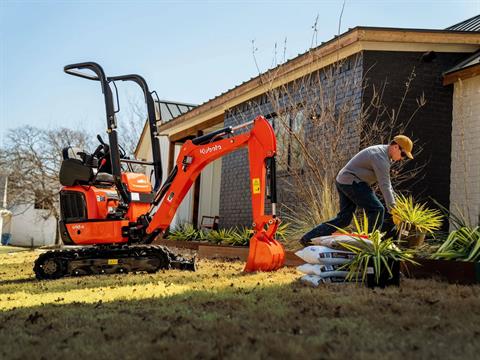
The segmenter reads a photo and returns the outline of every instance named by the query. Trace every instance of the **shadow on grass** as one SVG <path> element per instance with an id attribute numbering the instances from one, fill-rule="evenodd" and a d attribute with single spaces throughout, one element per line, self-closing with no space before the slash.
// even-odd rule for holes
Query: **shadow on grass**
<path id="1" fill-rule="evenodd" d="M 71 290 L 104 288 L 114 286 L 137 286 L 155 284 L 160 281 L 165 282 L 172 282 L 182 285 L 188 285 L 209 278 L 214 281 L 218 275 L 214 270 L 212 273 L 210 266 L 206 272 L 203 268 L 201 261 L 197 272 L 173 270 L 161 270 L 153 274 L 148 274 L 143 272 L 126 274 L 115 274 L 93 275 L 69 277 L 55 280 L 37 280 L 32 271 L 25 271 L 25 264 L 21 263 L 17 264 L 3 264 L 1 267 L 2 272 L 11 276 L 21 272 L 29 278 L 0 280 L 0 293 L 12 293 L 20 291 L 30 294 L 40 294 L 45 292 L 45 287 L 50 292 L 67 292 Z M 238 271 L 238 262 L 232 262 L 230 266 L 229 264 L 218 266 L 218 272 L 226 272 L 232 280 L 246 275 Z M 30 268 L 33 269 L 33 262 Z"/>
<path id="2" fill-rule="evenodd" d="M 6 285 L 16 285 L 21 284 L 36 283 L 39 281 L 35 278 L 24 278 L 20 279 L 16 279 L 4 280 L 0 280 L 0 287 L 2 287 Z M 2 292 L 5 292 L 6 287 L 4 288 L 2 288 Z"/>
<path id="3" fill-rule="evenodd" d="M 121 300 L 88 304 L 77 302 L 65 305 L 48 304 L 29 308 L 18 308 L 0 313 L 0 358 L 44 358 L 83 357 L 105 358 L 212 359 L 279 358 L 283 359 L 312 358 L 403 358 L 407 357 L 422 358 L 438 357 L 447 354 L 451 357 L 475 358 L 480 349 L 479 334 L 480 313 L 474 302 L 464 303 L 464 308 L 451 306 L 447 300 L 434 303 L 410 301 L 414 294 L 407 293 L 418 288 L 393 289 L 377 292 L 353 286 L 327 286 L 320 288 L 309 288 L 295 282 L 290 284 L 267 286 L 260 284 L 252 288 L 241 288 L 237 284 L 210 291 L 190 291 L 166 297 L 140 300 Z"/>

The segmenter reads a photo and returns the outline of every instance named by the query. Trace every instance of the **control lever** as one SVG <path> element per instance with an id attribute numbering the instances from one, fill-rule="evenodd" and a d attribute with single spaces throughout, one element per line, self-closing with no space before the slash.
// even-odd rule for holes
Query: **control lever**
<path id="1" fill-rule="evenodd" d="M 105 146 L 106 145 L 102 138 L 99 134 L 97 134 L 97 138 L 100 143 Z"/>

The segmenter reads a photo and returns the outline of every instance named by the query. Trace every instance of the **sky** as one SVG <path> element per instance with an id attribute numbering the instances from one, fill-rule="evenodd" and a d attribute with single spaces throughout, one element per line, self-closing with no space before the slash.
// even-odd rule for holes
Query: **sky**
<path id="1" fill-rule="evenodd" d="M 68 64 L 89 61 L 98 62 L 109 76 L 135 73 L 144 77 L 152 90 L 156 90 L 161 99 L 200 104 L 257 75 L 258 70 L 254 60 L 254 53 L 260 70 L 264 71 L 277 62 L 295 57 L 312 46 L 329 40 L 338 33 L 339 23 L 343 0 L 319 1 L 94 1 L 22 1 L 0 0 L 0 146 L 4 145 L 6 130 L 27 125 L 48 128 L 69 127 L 104 134 L 106 126 L 104 103 L 99 83 L 64 74 L 63 67 Z M 480 1 L 444 0 L 424 1 L 346 0 L 340 26 L 340 33 L 357 26 L 443 29 L 480 13 Z M 121 113 L 119 120 L 131 113 L 131 104 L 141 102 L 141 91 L 136 85 L 124 83 L 119 85 Z"/>

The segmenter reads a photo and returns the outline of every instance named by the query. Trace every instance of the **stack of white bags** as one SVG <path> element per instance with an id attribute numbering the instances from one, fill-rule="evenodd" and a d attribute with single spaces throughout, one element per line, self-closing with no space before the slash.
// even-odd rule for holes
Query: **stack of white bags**
<path id="1" fill-rule="evenodd" d="M 323 283 L 344 283 L 348 272 L 344 265 L 354 258 L 355 254 L 346 250 L 340 243 L 359 244 L 351 235 L 332 235 L 330 236 L 317 237 L 311 240 L 314 245 L 303 248 L 295 253 L 299 257 L 307 263 L 296 267 L 304 275 L 301 280 L 313 286 L 317 286 Z M 364 241 L 369 242 L 366 238 Z"/>

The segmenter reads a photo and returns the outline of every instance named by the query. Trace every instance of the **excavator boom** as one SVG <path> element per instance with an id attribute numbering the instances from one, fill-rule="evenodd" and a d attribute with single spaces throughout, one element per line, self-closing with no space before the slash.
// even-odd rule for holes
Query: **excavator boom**
<path id="1" fill-rule="evenodd" d="M 275 171 L 276 140 L 273 128 L 263 116 L 258 116 L 255 120 L 235 127 L 229 127 L 195 139 L 186 141 L 181 149 L 174 168 L 164 186 L 158 191 L 147 217 L 149 221 L 146 230 L 147 235 L 165 231 L 171 223 L 176 211 L 189 190 L 201 172 L 208 164 L 225 155 L 242 148 L 247 147 L 250 166 L 250 190 L 252 198 L 253 228 L 254 234 L 250 241 L 249 255 L 245 269 L 248 272 L 260 270 L 265 271 L 275 270 L 284 265 L 284 251 L 282 246 L 275 238 L 275 233 L 280 222 L 275 213 L 276 206 Z M 272 204 L 272 215 L 265 214 L 265 199 L 267 187 L 269 188 L 268 196 Z M 236 131 L 252 125 L 251 131 L 234 135 Z"/>

